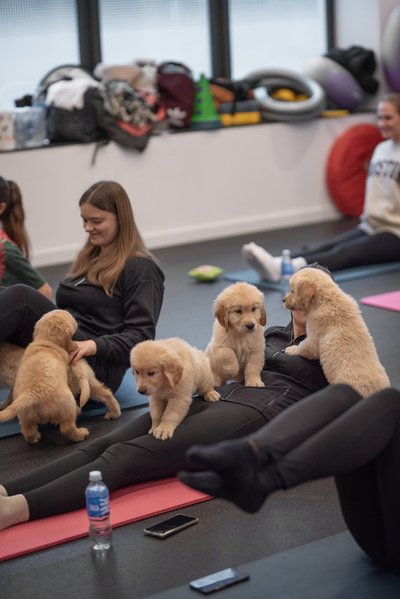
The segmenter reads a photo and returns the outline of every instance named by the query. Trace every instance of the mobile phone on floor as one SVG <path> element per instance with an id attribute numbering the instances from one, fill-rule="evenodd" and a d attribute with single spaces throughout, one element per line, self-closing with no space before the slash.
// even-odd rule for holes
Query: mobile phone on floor
<path id="1" fill-rule="evenodd" d="M 175 516 L 162 521 L 152 526 L 148 527 L 144 529 L 144 533 L 148 535 L 154 536 L 160 538 L 165 538 L 196 523 L 200 520 L 196 517 L 179 514 Z"/>
<path id="2" fill-rule="evenodd" d="M 227 568 L 229 569 L 222 570 L 199 579 L 189 582 L 190 587 L 204 594 L 209 594 L 213 592 L 221 590 L 232 585 L 249 579 L 249 574 L 237 568 Z"/>

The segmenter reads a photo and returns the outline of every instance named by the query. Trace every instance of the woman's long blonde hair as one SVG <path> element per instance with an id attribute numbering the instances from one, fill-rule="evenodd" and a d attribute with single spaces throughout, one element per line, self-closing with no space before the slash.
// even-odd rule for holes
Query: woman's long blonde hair
<path id="1" fill-rule="evenodd" d="M 102 253 L 100 247 L 92 245 L 88 239 L 72 265 L 70 276 L 75 277 L 85 275 L 90 283 L 101 286 L 107 295 L 111 296 L 118 277 L 125 266 L 128 258 L 133 256 L 144 257 L 154 259 L 152 255 L 147 249 L 136 225 L 129 197 L 124 189 L 119 183 L 112 181 L 100 181 L 95 183 L 85 191 L 79 202 L 79 206 L 89 204 L 99 209 L 117 215 L 118 233 L 112 252 Z"/>

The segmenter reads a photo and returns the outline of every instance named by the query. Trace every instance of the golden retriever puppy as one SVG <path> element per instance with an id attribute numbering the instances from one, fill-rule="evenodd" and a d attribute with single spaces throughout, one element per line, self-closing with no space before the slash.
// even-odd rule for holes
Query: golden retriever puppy
<path id="1" fill-rule="evenodd" d="M 363 319 L 357 301 L 342 290 L 326 272 L 312 268 L 303 268 L 295 273 L 290 280 L 290 291 L 284 298 L 285 307 L 291 310 L 300 310 L 306 314 L 306 338 L 297 345 L 290 346 L 284 351 L 291 355 L 297 354 L 309 359 L 319 359 L 328 383 L 347 383 L 357 390 L 362 396 L 367 396 L 377 391 L 390 386 L 390 381 L 379 360 L 374 342 Z"/>
<path id="2" fill-rule="evenodd" d="M 139 343 L 132 349 L 130 357 L 133 374 L 135 375 L 137 389 L 139 393 L 149 396 L 149 405 L 152 424 L 150 431 L 157 439 L 165 440 L 171 438 L 176 428 L 182 421 L 186 415 L 192 402 L 192 395 L 198 391 L 206 401 L 212 402 L 220 400 L 220 395 L 213 387 L 213 379 L 208 359 L 202 351 L 191 346 L 181 338 L 169 338 L 162 340 L 147 340 Z"/>
<path id="3" fill-rule="evenodd" d="M 108 387 L 98 380 L 93 370 L 84 358 L 75 364 L 68 366 L 68 384 L 74 396 L 79 398 L 79 405 L 81 408 L 91 399 L 102 403 L 107 407 L 107 411 L 104 417 L 106 419 L 116 419 L 120 417 L 121 413 L 120 405 Z M 7 400 L 0 405 L 0 410 L 3 409 L 13 401 L 13 390 L 19 366 L 24 353 L 24 349 L 18 346 L 4 342 L 0 342 L 0 383 L 8 387 L 10 391 Z"/>
<path id="4" fill-rule="evenodd" d="M 69 366 L 68 371 L 68 384 L 74 396 L 80 396 L 79 401 L 79 405 L 82 409 L 89 399 L 103 403 L 107 407 L 107 411 L 103 418 L 108 419 L 118 419 L 121 415 L 121 409 L 117 400 L 110 389 L 104 384 L 98 380 L 93 370 L 85 359 L 81 359 L 75 364 Z"/>
<path id="5" fill-rule="evenodd" d="M 17 373 L 24 349 L 18 346 L 5 342 L 0 342 L 0 383 L 9 389 L 9 393 L 7 398 L 0 406 L 0 410 L 8 406 L 13 401 L 13 389 Z"/>
<path id="6" fill-rule="evenodd" d="M 82 441 L 88 436 L 89 432 L 87 428 L 76 428 L 76 418 L 79 410 L 68 384 L 69 352 L 75 348 L 75 343 L 71 340 L 77 329 L 76 320 L 66 310 L 53 310 L 41 317 L 34 326 L 33 340 L 26 348 L 23 353 L 15 380 L 13 403 L 0 412 L 0 421 L 6 421 L 18 416 L 22 434 L 28 443 L 36 443 L 41 437 L 38 428 L 38 424 L 51 423 L 58 424 L 62 433 L 73 441 Z"/>
<path id="7" fill-rule="evenodd" d="M 265 387 L 260 377 L 264 364 L 264 349 L 265 345 L 263 328 L 267 321 L 266 311 L 264 305 L 264 294 L 253 285 L 243 282 L 238 282 L 227 287 L 219 294 L 214 303 L 214 312 L 215 318 L 212 337 L 205 351 L 210 360 L 211 368 L 214 378 L 214 384 L 223 385 L 229 380 L 240 382 L 244 380 L 245 386 Z"/>

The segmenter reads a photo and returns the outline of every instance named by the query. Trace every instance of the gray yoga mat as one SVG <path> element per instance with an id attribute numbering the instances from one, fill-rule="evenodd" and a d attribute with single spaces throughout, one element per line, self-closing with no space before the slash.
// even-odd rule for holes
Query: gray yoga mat
<path id="1" fill-rule="evenodd" d="M 240 565 L 240 568 L 250 575 L 249 580 L 232 586 L 210 596 L 233 599 L 398 599 L 400 595 L 400 577 L 385 573 L 374 567 L 347 531 L 251 563 Z M 187 599 L 201 597 L 200 593 L 190 589 L 189 584 L 154 595 L 150 599 Z M 213 572 L 204 572 L 204 576 Z"/>

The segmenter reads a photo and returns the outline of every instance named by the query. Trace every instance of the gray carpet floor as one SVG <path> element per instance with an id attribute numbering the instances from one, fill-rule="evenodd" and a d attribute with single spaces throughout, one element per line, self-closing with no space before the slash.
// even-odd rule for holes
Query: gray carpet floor
<path id="1" fill-rule="evenodd" d="M 113 554 L 106 565 L 93 564 L 86 538 L 0 564 L 1 595 L 10 599 L 51 597 L 50 588 L 60 597 L 145 597 L 184 584 L 192 579 L 220 569 L 253 561 L 314 541 L 345 530 L 332 480 L 327 479 L 300 486 L 288 492 L 274 494 L 256 515 L 248 515 L 220 499 L 193 506 L 182 511 L 199 517 L 201 523 L 165 542 L 143 537 L 142 528 L 161 518 L 154 518 L 115 530 Z M 252 240 L 265 246 L 274 253 L 280 253 L 283 246 L 298 250 L 306 244 L 311 244 L 352 226 L 352 221 L 345 220 L 218 240 L 154 251 L 166 274 L 165 299 L 157 330 L 157 337 L 181 336 L 196 347 L 204 348 L 212 334 L 212 301 L 228 283 L 220 279 L 212 283 L 197 283 L 186 275 L 190 269 L 201 264 L 216 264 L 226 271 L 239 270 L 247 266 L 240 253 L 241 244 Z M 70 451 L 72 446 L 55 430 L 48 430 L 36 447 L 29 447 L 20 436 L 1 440 L 0 465 L 0 481 L 33 469 Z M 400 318 L 398 313 L 365 306 L 360 307 L 376 343 L 379 354 L 394 386 L 400 388 L 399 359 Z M 363 296 L 400 289 L 399 273 L 389 273 L 342 283 L 343 289 L 358 299 Z M 287 324 L 288 312 L 283 308 L 280 292 L 271 291 L 264 294 L 269 324 Z M 100 417 L 91 419 L 88 425 L 93 439 L 141 413 L 143 408 L 125 411 L 120 421 L 106 422 Z M 40 269 L 54 288 L 65 274 L 68 264 Z M 119 576 L 131 582 L 131 595 L 118 584 Z"/>

